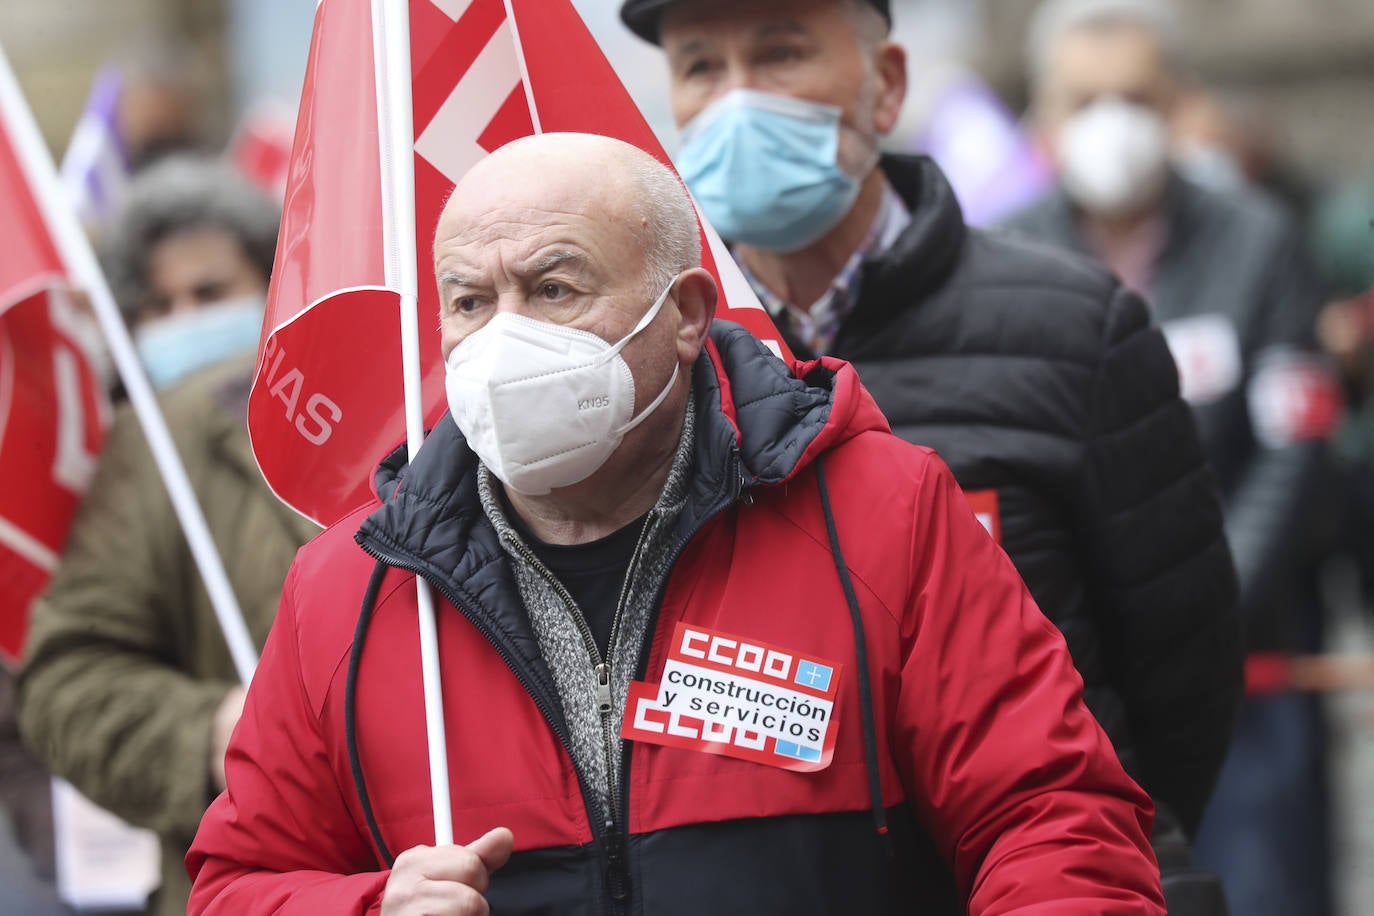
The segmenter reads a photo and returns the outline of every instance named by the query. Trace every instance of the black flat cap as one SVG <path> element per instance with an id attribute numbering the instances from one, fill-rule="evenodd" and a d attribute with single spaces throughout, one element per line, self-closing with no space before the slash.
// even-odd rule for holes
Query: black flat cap
<path id="1" fill-rule="evenodd" d="M 659 44 L 659 19 L 665 8 L 685 0 L 625 0 L 620 11 L 620 16 L 625 25 L 639 37 L 653 44 Z M 879 12 L 890 25 L 892 20 L 889 0 L 866 0 L 869 4 Z"/>

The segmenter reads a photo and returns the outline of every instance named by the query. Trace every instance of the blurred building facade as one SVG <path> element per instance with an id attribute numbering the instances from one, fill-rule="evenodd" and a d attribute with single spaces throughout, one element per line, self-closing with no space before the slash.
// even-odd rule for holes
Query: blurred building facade
<path id="1" fill-rule="evenodd" d="M 39 116 L 45 135 L 57 151 L 65 146 L 96 71 L 106 62 L 134 52 L 151 37 L 172 34 L 181 38 L 193 60 L 206 143 L 223 142 L 242 108 L 264 93 L 282 95 L 284 86 L 299 85 L 315 0 L 5 0 L 0 5 L 0 37 Z M 1175 0 L 1183 21 L 1184 51 L 1200 78 L 1237 103 L 1238 117 L 1263 127 L 1280 156 L 1316 182 L 1374 175 L 1374 4 L 1366 0 Z M 1025 100 L 1023 30 L 1038 0 L 894 0 L 899 38 L 912 49 L 912 116 L 919 117 L 923 85 L 967 60 L 1016 108 Z M 662 96 L 663 80 L 657 59 L 620 30 L 611 0 L 574 0 L 669 148 L 676 146 Z"/>
<path id="2" fill-rule="evenodd" d="M 59 153 L 64 149 L 85 102 L 95 74 L 107 63 L 143 56 L 154 46 L 177 48 L 182 54 L 199 103 L 198 124 L 209 142 L 221 141 L 232 125 L 227 31 L 227 4 L 220 0 L 5 0 L 0 5 L 0 38 L 51 147 Z"/>

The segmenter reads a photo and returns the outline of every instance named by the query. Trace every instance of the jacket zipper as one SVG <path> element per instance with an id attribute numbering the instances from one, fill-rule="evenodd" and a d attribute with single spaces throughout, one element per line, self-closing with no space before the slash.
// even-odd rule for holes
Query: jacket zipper
<path id="1" fill-rule="evenodd" d="M 616 808 L 617 786 L 613 776 L 614 736 L 611 732 L 610 722 L 613 706 L 610 683 L 610 663 L 602 656 L 585 616 L 568 591 L 527 546 L 518 540 L 509 542 L 509 546 L 542 575 L 568 607 L 574 610 L 573 620 L 582 638 L 597 685 L 598 710 L 601 720 L 607 779 L 609 810 L 607 814 L 607 827 L 620 824 L 619 813 Z M 628 596 L 631 574 L 640 557 L 650 524 L 647 518 L 635 545 L 614 613 L 608 644 L 608 655 L 613 657 L 618 642 L 625 603 Z"/>
<path id="2" fill-rule="evenodd" d="M 675 542 L 670 552 L 667 567 L 669 574 L 660 585 L 651 605 L 651 615 L 646 622 L 646 637 L 653 633 L 657 627 L 658 617 L 671 573 L 686 546 L 708 524 L 717 516 L 736 501 L 741 501 L 748 505 L 753 505 L 753 498 L 749 491 L 749 483 L 743 472 L 743 464 L 737 448 L 732 451 L 732 465 L 734 488 L 728 498 L 703 515 L 695 526 Z M 621 794 L 618 804 L 619 810 L 629 812 L 629 777 L 633 742 L 626 742 L 623 749 L 620 788 Z M 645 638 L 631 679 L 641 680 L 645 675 L 652 638 Z M 628 890 L 628 852 L 622 846 L 618 853 L 622 861 L 623 879 Z M 623 839 L 617 833 L 615 840 L 623 845 Z"/>
<path id="3" fill-rule="evenodd" d="M 597 695 L 607 787 L 604 831 L 608 859 L 607 884 L 611 899 L 621 905 L 629 896 L 628 877 L 624 860 L 624 835 L 621 811 L 618 807 L 619 782 L 614 775 L 616 737 L 610 724 L 614 706 L 610 684 L 610 663 L 602 657 L 584 614 L 563 585 L 524 543 L 515 538 L 507 544 L 541 574 L 573 613 L 573 621 L 582 637 L 597 685 Z M 613 658 L 619 638 L 623 614 L 633 572 L 639 560 L 652 520 L 646 519 L 637 540 L 617 602 L 608 642 L 608 654 Z"/>

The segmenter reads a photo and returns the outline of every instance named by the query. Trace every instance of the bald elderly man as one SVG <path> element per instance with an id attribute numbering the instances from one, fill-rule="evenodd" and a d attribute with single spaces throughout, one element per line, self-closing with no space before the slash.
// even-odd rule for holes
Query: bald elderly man
<path id="1" fill-rule="evenodd" d="M 434 241 L 450 412 L 411 464 L 393 454 L 377 475 L 382 501 L 340 522 L 299 553 L 227 760 L 228 791 L 211 806 L 187 862 L 195 881 L 190 913 L 573 914 L 881 914 L 920 911 L 925 892 L 911 866 L 919 821 L 951 860 L 974 913 L 1163 914 L 1148 804 L 1086 709 L 1069 654 L 933 453 L 897 440 L 848 365 L 832 358 L 786 366 L 740 327 L 712 320 L 718 291 L 701 264 L 694 210 L 674 174 L 642 152 L 608 138 L 552 134 L 513 142 L 482 162 L 453 191 Z M 433 847 L 414 579 L 419 574 L 437 592 L 454 834 L 470 845 Z"/>

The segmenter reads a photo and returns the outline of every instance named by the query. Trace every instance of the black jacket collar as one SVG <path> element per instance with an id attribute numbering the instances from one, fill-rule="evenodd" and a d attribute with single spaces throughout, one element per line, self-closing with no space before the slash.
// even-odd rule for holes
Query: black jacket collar
<path id="1" fill-rule="evenodd" d="M 883 157 L 881 165 L 889 182 L 910 211 L 911 222 L 891 248 L 865 262 L 863 282 L 872 299 L 886 303 L 890 299 L 900 300 L 902 305 L 928 294 L 941 285 L 956 265 L 968 233 L 961 208 L 951 186 L 936 163 L 927 156 L 888 155 Z"/>
<path id="2" fill-rule="evenodd" d="M 835 345 L 835 353 L 847 353 L 846 338 L 866 339 L 898 313 L 938 291 L 959 263 L 968 233 L 961 208 L 949 183 L 935 162 L 926 156 L 888 155 L 880 160 L 885 176 L 910 212 L 911 222 L 889 249 L 866 259 L 861 272 L 858 303 L 844 323 Z M 789 335 L 783 326 L 784 335 L 795 353 L 804 358 L 814 356 L 806 345 Z"/>

